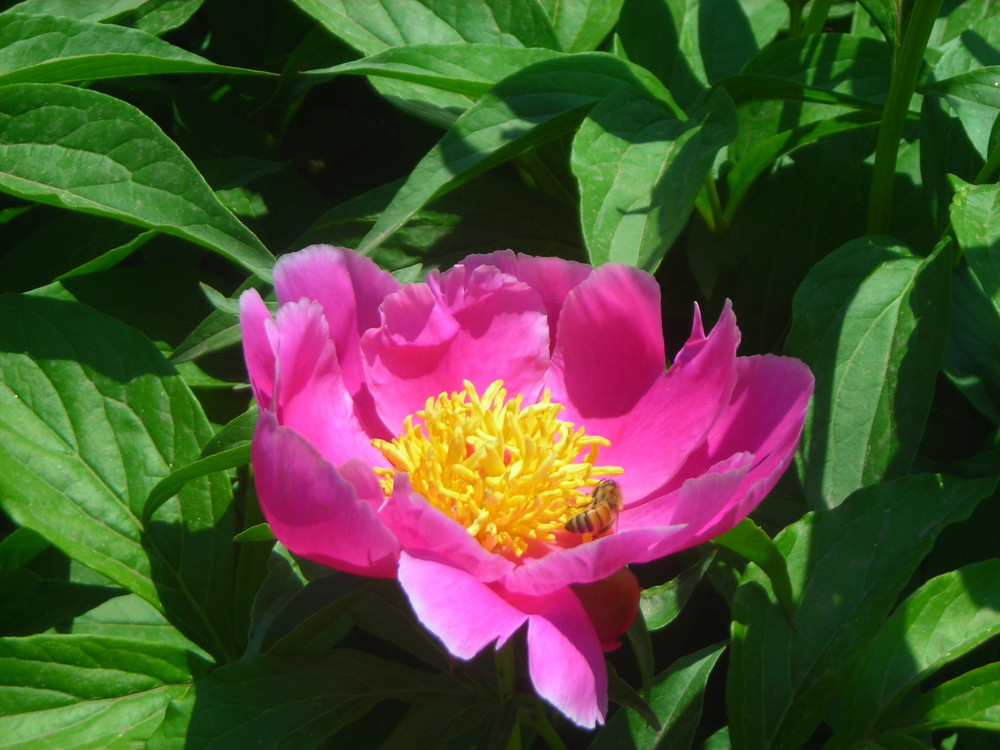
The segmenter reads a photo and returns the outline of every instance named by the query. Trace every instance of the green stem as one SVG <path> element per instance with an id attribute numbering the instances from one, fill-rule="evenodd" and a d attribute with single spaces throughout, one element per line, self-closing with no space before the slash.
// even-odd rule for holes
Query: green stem
<path id="1" fill-rule="evenodd" d="M 814 0 L 809 14 L 804 26 L 803 33 L 805 35 L 821 33 L 828 17 L 833 0 Z"/>
<path id="2" fill-rule="evenodd" d="M 878 234 L 888 232 L 892 205 L 893 186 L 900 139 L 928 40 L 942 0 L 915 0 L 895 62 L 889 90 L 878 135 L 869 206 L 868 233 Z"/>
<path id="3" fill-rule="evenodd" d="M 729 231 L 730 225 L 722 206 L 715 181 L 710 173 L 705 178 L 702 189 L 695 204 L 711 231 L 716 235 L 722 235 Z"/>
<path id="4" fill-rule="evenodd" d="M 802 18 L 803 0 L 788 0 L 789 10 L 790 14 L 789 19 L 789 37 L 793 38 L 802 35 Z"/>

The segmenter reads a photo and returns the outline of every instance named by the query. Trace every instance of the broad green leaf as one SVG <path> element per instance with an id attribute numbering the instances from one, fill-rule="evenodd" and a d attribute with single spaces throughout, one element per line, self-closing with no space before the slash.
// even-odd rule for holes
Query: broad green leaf
<path id="1" fill-rule="evenodd" d="M 231 631 L 232 497 L 228 482 L 220 474 L 191 482 L 161 512 L 146 532 L 140 522 L 144 500 L 150 489 L 175 466 L 192 462 L 212 433 L 198 403 L 153 345 L 138 332 L 80 304 L 27 296 L 1 296 L 0 309 L 0 505 L 19 524 L 36 531 L 69 556 L 159 607 L 182 632 L 219 657 L 232 656 L 242 635 Z"/>
<path id="2" fill-rule="evenodd" d="M 25 0 L 11 7 L 7 12 L 24 13 L 69 17 L 85 20 L 100 21 L 111 19 L 138 8 L 149 0 Z"/>
<path id="3" fill-rule="evenodd" d="M 368 57 L 327 68 L 307 71 L 303 75 L 323 80 L 344 74 L 391 78 L 465 95 L 466 108 L 499 81 L 529 65 L 562 56 L 559 52 L 537 48 L 529 49 L 491 44 L 423 44 L 392 48 Z"/>
<path id="4" fill-rule="evenodd" d="M 421 44 L 390 48 L 366 58 L 319 70 L 307 71 L 306 76 L 320 80 L 342 74 L 367 75 L 384 97 L 419 116 L 447 128 L 496 82 L 533 63 L 561 56 L 560 52 L 542 48 L 528 48 L 482 43 L 455 43 L 451 44 Z"/>
<path id="5" fill-rule="evenodd" d="M 250 445 L 244 445 L 217 452 L 196 460 L 173 471 L 161 480 L 150 490 L 143 508 L 143 524 L 148 525 L 156 512 L 161 507 L 172 497 L 178 494 L 182 487 L 192 480 L 249 464 L 250 460 Z"/>
<path id="6" fill-rule="evenodd" d="M 996 585 L 1000 577 L 1000 558 L 965 567 L 932 579 L 911 595 L 898 607 L 875 638 L 842 696 L 835 742 L 840 742 L 845 746 L 875 738 L 880 720 L 904 698 L 905 694 L 940 667 L 956 659 L 1000 632 L 1000 590 Z"/>
<path id="7" fill-rule="evenodd" d="M 144 641 L 164 645 L 169 645 L 196 653 L 205 660 L 210 660 L 211 656 L 182 634 L 167 621 L 162 614 L 146 601 L 133 594 L 113 598 L 75 618 L 66 630 L 72 633 Z"/>
<path id="8" fill-rule="evenodd" d="M 695 120 L 681 121 L 669 105 L 645 89 L 624 86 L 608 95 L 588 113 L 573 142 L 572 167 L 580 185 L 580 212 L 591 263 L 621 262 L 653 272 L 687 223 L 692 207 L 720 149 L 735 137 L 737 125 L 735 109 L 725 92 L 716 92 Z"/>
<path id="9" fill-rule="evenodd" d="M 559 47 L 568 52 L 584 52 L 594 50 L 609 34 L 617 22 L 624 0 L 538 0 L 550 19 L 559 43 Z"/>
<path id="10" fill-rule="evenodd" d="M 45 747 L 77 750 L 126 747 L 141 744 L 162 721 L 168 702 L 187 693 L 193 680 L 205 673 L 208 664 L 186 649 L 147 641 L 89 635 L 37 635 L 24 638 L 0 638 L 0 747 L 9 750 Z"/>
<path id="11" fill-rule="evenodd" d="M 948 11 L 939 14 L 928 42 L 929 48 L 940 48 L 948 42 L 973 30 L 978 35 L 982 35 L 982 29 L 989 27 L 990 23 L 997 18 L 997 0 L 964 0 L 958 3 L 949 3 L 944 6 Z M 980 52 L 984 51 L 980 46 Z"/>
<path id="12" fill-rule="evenodd" d="M 713 667 L 725 648 L 725 644 L 716 644 L 681 658 L 655 678 L 650 705 L 660 724 L 659 728 L 650 727 L 634 710 L 620 711 L 615 714 L 589 747 L 593 750 L 623 747 L 670 750 L 685 750 L 690 747 L 699 724 L 706 681 Z"/>
<path id="13" fill-rule="evenodd" d="M 795 630 L 788 624 L 779 605 L 767 594 L 765 573 L 750 565 L 732 603 L 733 619 L 730 668 L 727 689 L 727 711 L 734 746 L 750 750 L 791 750 L 800 748 L 826 716 L 912 574 L 944 526 L 967 517 L 979 501 L 993 492 L 996 480 L 970 480 L 924 475 L 911 476 L 859 490 L 837 508 L 812 512 L 780 533 L 775 542 L 788 563 L 796 603 Z"/>
<path id="14" fill-rule="evenodd" d="M 18 570 L 49 546 L 48 540 L 30 529 L 18 528 L 0 540 L 0 570 Z"/>
<path id="15" fill-rule="evenodd" d="M 728 191 L 724 213 L 729 224 L 733 221 L 742 201 L 757 179 L 781 156 L 801 146 L 836 133 L 877 126 L 879 121 L 878 114 L 858 111 L 810 123 L 790 130 L 786 130 L 758 142 L 739 158 L 725 177 Z"/>
<path id="16" fill-rule="evenodd" d="M 873 39 L 843 34 L 818 34 L 787 39 L 768 46 L 746 64 L 739 74 L 721 82 L 738 103 L 764 98 L 797 98 L 849 105 L 856 108 L 872 109 L 884 102 L 891 73 L 891 57 L 888 46 Z"/>
<path id="17" fill-rule="evenodd" d="M 791 584 L 786 563 L 773 540 L 750 519 L 746 518 L 733 528 L 712 540 L 717 544 L 725 547 L 754 563 L 768 575 L 772 590 L 790 622 L 794 621 L 794 605 Z"/>
<path id="18" fill-rule="evenodd" d="M 834 506 L 855 489 L 906 473 L 919 445 L 942 359 L 947 330 L 952 252 L 944 246 L 925 260 L 886 237 L 864 237 L 846 244 L 816 264 L 797 291 L 793 303 L 793 322 L 785 350 L 807 362 L 817 381 L 797 459 L 808 497 L 814 507 Z"/>
<path id="19" fill-rule="evenodd" d="M 660 585 L 641 590 L 640 609 L 649 630 L 657 630 L 666 626 L 678 616 L 690 597 L 698 583 L 702 580 L 715 555 L 711 553 L 706 555 L 672 579 Z"/>
<path id="20" fill-rule="evenodd" d="M 480 2 L 456 4 L 449 0 L 292 0 L 305 12 L 317 20 L 329 31 L 365 55 L 372 55 L 390 47 L 420 44 L 451 44 L 464 42 L 558 49 L 558 44 L 550 23 L 536 0 L 484 0 Z"/>
<path id="21" fill-rule="evenodd" d="M 331 734 L 367 713 L 376 704 L 384 700 L 429 700 L 442 693 L 461 691 L 463 687 L 454 676 L 436 675 L 360 652 L 343 650 L 327 654 L 287 656 L 261 655 L 249 657 L 216 669 L 187 695 L 171 703 L 162 724 L 148 743 L 149 750 L 226 750 L 244 747 L 294 748 L 304 750 L 315 747 Z"/>
<path id="22" fill-rule="evenodd" d="M 583 53 L 534 64 L 503 80 L 460 117 L 453 127 L 415 168 L 396 196 L 357 249 L 368 253 L 431 201 L 480 173 L 512 157 L 574 128 L 586 111 L 620 87 L 642 87 L 657 93 L 669 103 L 669 94 L 651 77 L 641 69 L 610 56 L 598 53 Z"/>
<path id="23" fill-rule="evenodd" d="M 215 309 L 176 347 L 169 360 L 175 364 L 180 364 L 219 350 L 233 346 L 241 341 L 241 334 L 238 312 L 231 312 Z"/>
<path id="24" fill-rule="evenodd" d="M 888 721 L 889 726 L 898 731 L 917 733 L 947 728 L 971 728 L 1000 732 L 1000 661 L 975 669 L 930 690 Z"/>
<path id="25" fill-rule="evenodd" d="M 56 84 L 26 83 L 0 87 L 0 190 L 30 200 L 112 218 L 181 237 L 217 252 L 268 281 L 273 258 L 252 233 L 221 205 L 189 160 L 148 117 L 127 103 L 98 92 Z"/>
<path id="26" fill-rule="evenodd" d="M 952 177 L 955 194 L 951 207 L 951 218 L 959 246 L 971 270 L 996 309 L 1000 312 L 1000 185 L 971 185 Z"/>
<path id="27" fill-rule="evenodd" d="M 169 44 L 145 32 L 114 25 L 54 16 L 8 13 L 0 13 L 0 84 L 28 82 L 54 83 L 134 76 L 179 73 L 259 73 L 215 64 L 209 60 Z"/>
<path id="28" fill-rule="evenodd" d="M 257 405 L 253 402 L 247 410 L 219 429 L 208 442 L 203 449 L 200 457 L 204 458 L 217 453 L 249 444 L 252 438 L 258 415 Z"/>
<path id="29" fill-rule="evenodd" d="M 181 26 L 202 6 L 204 0 L 146 0 L 133 11 L 116 18 L 116 24 L 133 27 L 157 36 Z"/>
<path id="30" fill-rule="evenodd" d="M 121 589 L 112 587 L 81 584 L 57 579 L 45 579 L 26 569 L 0 570 L 0 636 L 25 636 L 41 632 L 72 619 L 76 615 L 84 613 L 109 599 L 126 593 Z"/>
<path id="31" fill-rule="evenodd" d="M 1000 80 L 1000 19 L 995 6 L 989 17 L 975 21 L 974 33 L 969 30 L 956 36 L 942 48 L 942 54 L 934 66 L 932 80 L 917 88 L 919 93 L 942 96 L 960 121 L 969 140 L 979 155 L 985 159 L 988 152 L 990 135 L 1000 102 L 997 85 Z"/>
<path id="32" fill-rule="evenodd" d="M 1000 314 L 968 266 L 963 264 L 955 271 L 952 287 L 952 317 L 945 360 L 945 373 L 969 401 L 983 414 L 996 424 L 1000 424 Z"/>
<path id="33" fill-rule="evenodd" d="M 352 611 L 351 615 L 361 629 L 398 646 L 408 653 L 437 668 L 447 670 L 452 658 L 444 649 L 440 641 L 415 619 L 409 601 L 397 585 L 388 585 L 379 589 L 377 593 L 361 601 Z"/>
<path id="34" fill-rule="evenodd" d="M 859 0 L 859 3 L 878 27 L 894 54 L 898 46 L 901 33 L 901 18 L 902 8 L 891 0 Z"/>
<path id="35" fill-rule="evenodd" d="M 512 728 L 521 731 L 519 724 L 509 720 L 506 726 L 500 721 L 507 716 L 495 693 L 484 689 L 446 696 L 442 699 L 416 705 L 392 728 L 392 732 L 385 741 L 377 745 L 378 750 L 410 750 L 417 748 L 473 747 L 482 748 L 492 747 L 486 743 L 492 738 L 494 745 L 502 741 L 501 747 L 507 748 Z M 517 704 L 510 700 L 514 710 L 516 717 Z"/>

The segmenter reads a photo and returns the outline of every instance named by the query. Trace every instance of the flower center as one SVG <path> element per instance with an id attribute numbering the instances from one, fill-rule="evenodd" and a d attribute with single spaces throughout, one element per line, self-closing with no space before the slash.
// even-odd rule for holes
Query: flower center
<path id="1" fill-rule="evenodd" d="M 599 477 L 623 473 L 620 467 L 596 466 L 599 447 L 611 444 L 605 437 L 587 435 L 584 429 L 556 417 L 563 407 L 550 401 L 550 393 L 546 389 L 540 401 L 522 408 L 522 394 L 508 400 L 502 381 L 497 379 L 480 396 L 470 381 L 464 381 L 465 390 L 428 399 L 423 409 L 405 418 L 402 432 L 393 441 L 371 440 L 394 468 L 375 468 L 387 498 L 392 494 L 394 472 L 407 472 L 413 489 L 466 528 L 485 549 L 512 557 L 520 557 L 533 541 L 552 542 L 560 529 L 591 500 L 584 490 L 597 484 Z"/>

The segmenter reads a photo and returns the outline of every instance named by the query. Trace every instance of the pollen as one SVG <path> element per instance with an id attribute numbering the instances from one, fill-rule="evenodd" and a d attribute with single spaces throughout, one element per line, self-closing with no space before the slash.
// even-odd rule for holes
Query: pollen
<path id="1" fill-rule="evenodd" d="M 393 441 L 372 440 L 393 468 L 375 468 L 386 497 L 391 497 L 396 472 L 408 473 L 412 489 L 465 527 L 485 549 L 514 559 L 520 557 L 533 543 L 552 543 L 570 518 L 590 501 L 586 491 L 602 478 L 623 473 L 621 467 L 597 465 L 599 449 L 611 443 L 557 417 L 564 407 L 553 402 L 547 389 L 538 402 L 524 406 L 522 394 L 509 399 L 502 380 L 496 380 L 480 396 L 471 382 L 464 381 L 464 390 L 428 398 L 423 409 L 405 418 L 402 431 Z"/>

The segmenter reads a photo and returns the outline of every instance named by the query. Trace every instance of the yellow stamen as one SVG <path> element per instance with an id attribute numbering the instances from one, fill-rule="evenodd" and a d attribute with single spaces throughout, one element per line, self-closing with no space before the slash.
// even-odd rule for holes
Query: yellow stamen
<path id="1" fill-rule="evenodd" d="M 428 399 L 423 409 L 405 418 L 402 433 L 391 441 L 372 440 L 394 468 L 375 468 L 387 498 L 391 496 L 395 472 L 407 472 L 413 489 L 468 529 L 485 549 L 513 557 L 521 556 L 533 541 L 551 542 L 569 519 L 590 501 L 585 491 L 606 476 L 622 474 L 621 467 L 596 465 L 599 447 L 611 444 L 605 437 L 587 435 L 584 429 L 556 417 L 563 407 L 551 401 L 547 389 L 539 402 L 522 408 L 523 395 L 509 399 L 500 379 L 490 384 L 481 398 L 470 381 L 464 381 L 465 390 Z"/>

